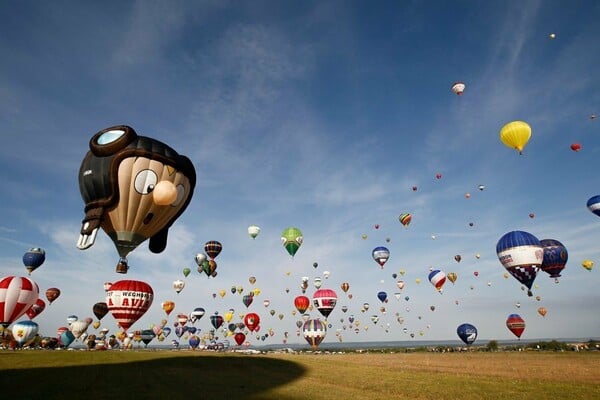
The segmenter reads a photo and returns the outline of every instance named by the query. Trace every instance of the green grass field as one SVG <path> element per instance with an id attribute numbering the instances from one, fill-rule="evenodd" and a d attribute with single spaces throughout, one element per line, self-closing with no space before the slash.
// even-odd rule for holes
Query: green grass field
<path id="1" fill-rule="evenodd" d="M 600 399 L 600 352 L 572 353 L 535 352 L 417 353 L 278 354 L 252 355 L 190 351 L 0 351 L 0 387 L 5 398 L 36 399 L 236 399 L 445 399 Z"/>

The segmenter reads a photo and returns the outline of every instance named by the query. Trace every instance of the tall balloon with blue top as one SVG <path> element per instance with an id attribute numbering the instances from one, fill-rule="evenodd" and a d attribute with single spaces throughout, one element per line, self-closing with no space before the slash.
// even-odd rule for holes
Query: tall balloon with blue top
<path id="1" fill-rule="evenodd" d="M 536 275 L 543 261 L 543 246 L 535 236 L 530 233 L 522 231 L 511 231 L 502 236 L 497 244 L 496 250 L 499 260 L 508 272 L 516 279 L 528 288 L 528 295 L 532 296 L 531 288 L 536 277 Z"/>
<path id="2" fill-rule="evenodd" d="M 551 278 L 554 278 L 556 283 L 558 283 L 558 277 L 561 277 L 560 273 L 565 267 L 568 260 L 568 253 L 566 248 L 560 241 L 553 239 L 543 239 L 539 242 L 543 245 L 543 261 L 541 266 L 541 270 L 549 274 Z"/>

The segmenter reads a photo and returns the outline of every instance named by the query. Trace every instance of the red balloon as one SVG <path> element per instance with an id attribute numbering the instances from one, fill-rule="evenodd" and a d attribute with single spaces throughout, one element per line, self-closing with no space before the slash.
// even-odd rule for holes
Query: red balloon
<path id="1" fill-rule="evenodd" d="M 330 289 L 318 289 L 313 295 L 313 302 L 316 307 L 326 319 L 335 307 L 337 302 L 337 295 L 334 290 Z"/>
<path id="2" fill-rule="evenodd" d="M 581 145 L 578 143 L 572 143 L 570 147 L 573 151 L 577 152 L 581 150 Z"/>
<path id="3" fill-rule="evenodd" d="M 27 315 L 31 320 L 41 313 L 45 308 L 46 304 L 45 303 L 42 299 L 38 298 L 36 301 L 26 312 Z"/>
<path id="4" fill-rule="evenodd" d="M 60 296 L 61 292 L 58 288 L 48 288 L 45 293 L 46 297 L 50 305 L 54 301 Z"/>
<path id="5" fill-rule="evenodd" d="M 244 333 L 240 332 L 239 332 L 234 335 L 235 342 L 237 343 L 238 347 L 239 346 L 243 344 L 246 338 L 246 336 Z"/>
<path id="6" fill-rule="evenodd" d="M 258 327 L 260 322 L 260 318 L 258 314 L 254 313 L 247 313 L 244 318 L 244 322 L 246 326 L 251 332 L 258 331 Z"/>
<path id="7" fill-rule="evenodd" d="M 437 173 L 436 175 L 436 179 L 441 179 L 442 178 L 442 174 L 441 173 Z"/>
<path id="8" fill-rule="evenodd" d="M 509 315 L 506 321 L 506 325 L 509 330 L 518 338 L 520 338 L 525 328 L 525 322 L 521 316 L 517 314 L 512 314 L 510 315 Z"/>
<path id="9" fill-rule="evenodd" d="M 294 304 L 298 311 L 302 314 L 307 310 L 310 305 L 310 300 L 308 297 L 304 296 L 300 295 L 302 296 L 297 296 L 294 301 Z"/>
<path id="10" fill-rule="evenodd" d="M 24 314 L 37 301 L 39 294 L 39 287 L 34 281 L 26 277 L 7 276 L 0 280 L 0 324 L 6 328 L 14 321 Z"/>
<path id="11" fill-rule="evenodd" d="M 106 302 L 109 310 L 118 323 L 125 331 L 147 312 L 153 301 L 153 289 L 146 282 L 131 280 L 124 280 L 113 283 L 107 292 Z"/>

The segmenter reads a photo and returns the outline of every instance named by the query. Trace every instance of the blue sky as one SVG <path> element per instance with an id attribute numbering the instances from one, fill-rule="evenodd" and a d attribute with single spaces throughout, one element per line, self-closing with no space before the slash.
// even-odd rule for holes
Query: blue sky
<path id="1" fill-rule="evenodd" d="M 177 305 L 169 320 L 203 306 L 208 314 L 194 326 L 209 331 L 209 314 L 235 309 L 236 315 L 252 310 L 261 316 L 261 335 L 271 328 L 275 334 L 263 342 L 250 335 L 252 344 L 281 343 L 287 331 L 290 343 L 305 343 L 296 333 L 293 299 L 300 294 L 301 276 L 310 277 L 309 298 L 314 277 L 331 272 L 322 285 L 339 293 L 338 305 L 329 318 L 328 342 L 337 341 L 336 329 L 345 341 L 390 340 L 455 340 L 457 326 L 467 321 L 478 327 L 480 340 L 515 338 L 504 324 L 508 314 L 519 313 L 528 323 L 523 338 L 600 337 L 598 270 L 587 271 L 579 265 L 585 258 L 599 262 L 600 220 L 586 209 L 587 199 L 600 193 L 596 167 L 600 154 L 600 125 L 589 117 L 600 113 L 599 3 L 592 1 L 327 2 L 219 1 L 188 2 L 0 2 L 0 106 L 0 162 L 3 190 L 0 229 L 0 275 L 26 275 L 21 259 L 28 247 L 44 247 L 48 260 L 31 275 L 42 291 L 58 286 L 63 295 L 36 318 L 42 334 L 53 335 L 69 315 L 92 316 L 92 304 L 104 300 L 103 282 L 125 279 L 141 279 L 154 287 L 153 307 L 131 329 L 144 329 L 166 317 L 160 302 L 173 299 Z M 119 123 L 132 126 L 139 134 L 159 139 L 194 161 L 198 179 L 192 203 L 171 229 L 166 252 L 152 255 L 145 242 L 129 256 L 131 267 L 127 276 L 114 273 L 118 253 L 103 231 L 92 248 L 81 252 L 75 246 L 84 212 L 77 181 L 78 170 L 94 132 Z M 558 285 L 544 271 L 538 274 L 533 298 L 529 298 L 514 278 L 505 279 L 495 249 L 500 236 L 515 229 L 563 242 L 570 258 Z M 527 120 L 534 132 L 522 156 L 500 143 L 499 128 L 513 120 Z M 215 279 L 195 271 L 194 256 L 209 239 L 223 243 Z M 302 229 L 305 241 L 293 260 L 281 245 L 281 232 L 290 225 Z M 431 267 L 459 274 L 440 296 L 426 279 Z M 248 310 L 229 290 L 233 285 L 262 290 Z M 371 257 L 373 247 L 387 245 L 392 255 L 382 270 Z M 177 295 L 171 285 L 185 267 L 193 267 L 183 291 Z M 402 299 L 396 301 L 396 273 L 406 269 Z M 464 81 L 467 89 L 460 98 L 449 89 L 455 81 Z M 397 221 L 403 211 L 414 215 L 408 230 Z M 378 291 L 388 292 L 385 314 L 379 310 Z M 255 241 L 246 232 L 251 223 L 262 227 Z M 107 314 L 101 325 L 117 332 L 113 317 Z M 358 335 L 346 320 L 350 315 L 361 322 Z M 340 283 L 349 282 L 352 300 L 341 291 Z M 544 319 L 536 312 L 541 305 L 549 310 Z M 577 141 L 583 148 L 577 153 L 568 147 Z M 226 297 L 212 295 L 226 288 Z"/>

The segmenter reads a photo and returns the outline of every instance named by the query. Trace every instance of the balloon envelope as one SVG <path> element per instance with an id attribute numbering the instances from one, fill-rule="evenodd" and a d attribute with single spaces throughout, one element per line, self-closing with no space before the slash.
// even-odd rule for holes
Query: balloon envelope
<path id="1" fill-rule="evenodd" d="M 7 276 L 0 280 L 0 324 L 6 328 L 13 322 L 23 315 L 37 301 L 39 294 L 39 288 L 37 284 L 29 278 L 25 277 Z"/>
<path id="2" fill-rule="evenodd" d="M 193 163 L 186 157 L 179 154 L 169 146 L 155 139 L 137 135 L 134 129 L 123 124 L 104 129 L 96 133 L 89 141 L 90 149 L 82 161 L 79 172 L 79 189 L 85 205 L 83 219 L 77 246 L 81 251 L 93 245 L 100 227 L 111 238 L 121 258 L 116 272 L 126 273 L 128 268 L 126 256 L 143 242 L 149 238 L 149 250 L 154 253 L 161 253 L 166 247 L 169 228 L 187 207 L 192 197 L 196 181 L 196 173 Z"/>
<path id="3" fill-rule="evenodd" d="M 337 301 L 337 294 L 331 289 L 318 289 L 313 295 L 313 304 L 326 319 L 331 312 L 332 312 L 336 305 Z"/>
<path id="4" fill-rule="evenodd" d="M 375 261 L 383 268 L 384 264 L 386 263 L 390 256 L 390 252 L 389 249 L 383 246 L 375 247 L 372 251 L 372 256 Z"/>
<path id="5" fill-rule="evenodd" d="M 38 332 L 40 326 L 35 322 L 27 320 L 23 321 L 20 321 L 12 325 L 12 333 L 13 337 L 17 342 L 21 346 L 27 342 L 33 339 Z"/>
<path id="6" fill-rule="evenodd" d="M 561 276 L 560 273 L 565 267 L 568 260 L 568 253 L 566 248 L 560 241 L 552 239 L 544 239 L 539 241 L 543 247 L 543 261 L 541 265 L 541 270 L 549 274 L 551 278 L 557 278 Z"/>
<path id="7" fill-rule="evenodd" d="M 518 338 L 520 338 L 525 329 L 525 322 L 523 318 L 518 314 L 510 314 L 506 321 L 506 325 L 509 330 Z"/>
<path id="8" fill-rule="evenodd" d="M 29 274 L 39 267 L 44 263 L 45 259 L 45 251 L 40 248 L 30 248 L 23 256 L 23 262 Z"/>
<path id="9" fill-rule="evenodd" d="M 327 332 L 326 324 L 318 319 L 309 319 L 303 324 L 302 331 L 303 335 L 305 339 L 311 346 L 315 350 L 316 350 L 325 337 Z"/>
<path id="10" fill-rule="evenodd" d="M 281 240 L 284 247 L 291 256 L 293 257 L 301 246 L 303 242 L 303 236 L 301 231 L 297 228 L 293 227 L 290 227 L 285 229 L 282 233 Z"/>
<path id="11" fill-rule="evenodd" d="M 531 136 L 531 128 L 526 122 L 520 121 L 513 121 L 503 126 L 500 131 L 500 139 L 506 146 L 514 149 L 521 153 L 528 142 Z"/>
<path id="12" fill-rule="evenodd" d="M 471 324 L 467 323 L 462 323 L 464 324 L 459 325 L 457 329 L 457 333 L 460 338 L 465 344 L 470 345 L 476 340 L 477 336 L 477 331 L 476 327 Z"/>
<path id="13" fill-rule="evenodd" d="M 529 288 L 528 295 L 531 296 L 531 287 L 536 277 L 537 272 L 543 261 L 543 248 L 539 240 L 533 235 L 527 232 L 521 231 L 513 231 L 507 233 L 501 237 L 497 244 L 496 250 L 499 260 L 508 272 L 516 279 L 528 288 Z"/>
<path id="14" fill-rule="evenodd" d="M 587 205 L 588 209 L 593 213 L 598 216 L 600 216 L 600 195 L 596 195 L 587 200 Z"/>
<path id="15" fill-rule="evenodd" d="M 125 331 L 147 312 L 153 301 L 154 294 L 151 286 L 144 282 L 133 280 L 122 280 L 113 283 L 107 292 L 107 297 L 106 301 L 109 310 L 118 323 Z"/>

